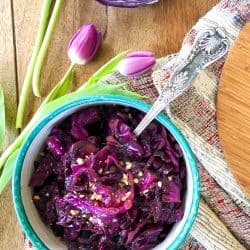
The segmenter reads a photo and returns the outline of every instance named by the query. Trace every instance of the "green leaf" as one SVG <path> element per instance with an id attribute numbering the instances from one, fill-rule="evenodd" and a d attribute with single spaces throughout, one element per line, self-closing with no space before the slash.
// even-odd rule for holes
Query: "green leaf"
<path id="1" fill-rule="evenodd" d="M 40 86 L 40 76 L 45 57 L 47 53 L 48 49 L 52 36 L 54 30 L 56 25 L 59 18 L 59 15 L 62 9 L 63 4 L 64 0 L 56 0 L 53 8 L 45 34 L 43 40 L 42 44 L 40 48 L 34 68 L 33 74 L 32 81 L 33 92 L 35 96 L 40 97 L 41 97 L 39 84 Z"/>
<path id="2" fill-rule="evenodd" d="M 18 148 L 17 150 L 12 153 L 9 157 L 6 162 L 0 178 L 0 194 L 1 194 L 5 187 L 7 185 L 11 178 L 12 174 L 16 161 L 19 150 Z"/>
<path id="3" fill-rule="evenodd" d="M 106 75 L 115 71 L 116 67 L 121 60 L 130 52 L 130 49 L 119 54 L 110 60 L 104 65 L 96 72 L 91 76 L 86 84 L 86 86 L 90 86 L 97 82 L 100 79 Z"/>
<path id="4" fill-rule="evenodd" d="M 123 89 L 118 89 L 115 94 L 118 95 L 126 96 L 131 98 L 138 99 L 145 99 L 149 97 L 147 96 L 138 94 L 138 93 L 122 88 Z"/>
<path id="5" fill-rule="evenodd" d="M 4 95 L 3 90 L 1 85 L 0 87 L 0 122 L 1 120 L 0 125 L 0 148 L 3 144 L 5 135 L 6 124 L 5 123 L 5 108 L 4 99 Z"/>
<path id="6" fill-rule="evenodd" d="M 117 95 L 121 95 L 135 98 L 140 99 L 145 97 L 131 91 L 123 89 L 123 88 L 128 83 L 123 83 L 115 85 L 107 84 L 105 84 L 101 83 L 103 84 L 99 84 L 92 86 L 90 86 L 80 90 L 70 93 L 59 98 L 40 107 L 40 108 L 36 114 L 35 119 L 38 120 L 42 118 L 53 110 L 65 103 L 72 101 L 79 98 L 90 96 L 109 94 Z"/>
<path id="7" fill-rule="evenodd" d="M 71 64 L 71 65 L 63 78 L 51 91 L 45 99 L 42 104 L 43 105 L 60 97 L 66 94 L 73 80 L 73 70 L 75 65 L 73 64 Z"/>
<path id="8" fill-rule="evenodd" d="M 94 86 L 90 86 L 85 88 L 81 90 L 78 90 L 58 98 L 40 107 L 35 117 L 37 119 L 39 119 L 43 117 L 58 107 L 66 103 L 82 97 L 98 95 L 103 94 L 114 94 L 118 93 L 121 88 L 127 84 L 122 83 L 124 84 L 113 85 L 107 84 L 98 84 Z"/>

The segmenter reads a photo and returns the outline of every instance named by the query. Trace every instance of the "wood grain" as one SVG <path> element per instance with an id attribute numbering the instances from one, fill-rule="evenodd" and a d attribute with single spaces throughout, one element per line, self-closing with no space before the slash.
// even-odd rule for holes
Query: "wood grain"
<path id="1" fill-rule="evenodd" d="M 240 183 L 248 194 L 250 196 L 250 114 L 250 38 L 250 23 L 241 31 L 240 35 L 231 49 L 223 69 L 217 99 L 217 118 L 219 134 L 224 153 L 227 161 L 230 167 Z"/>
<path id="2" fill-rule="evenodd" d="M 7 125 L 7 130 L 4 148 L 8 145 L 13 141 L 17 134 L 14 126 L 15 122 L 16 106 L 17 106 L 16 83 L 15 61 L 14 44 L 12 24 L 12 20 L 11 16 L 12 12 L 10 1 L 0 1 L 0 28 L 1 32 L 0 39 L 0 83 L 4 89 Z M 13 205 L 10 185 L 8 185 L 4 192 L 0 195 L 0 249 L 6 250 L 13 249 L 23 249 L 23 235 L 19 225 L 18 224 Z"/>
<path id="3" fill-rule="evenodd" d="M 121 9 L 110 7 L 105 7 L 97 3 L 93 0 L 66 0 L 53 36 L 45 62 L 41 78 L 42 94 L 46 95 L 53 86 L 57 83 L 64 73 L 69 65 L 69 61 L 67 57 L 67 43 L 74 32 L 82 25 L 86 23 L 94 23 L 104 35 L 104 40 L 101 48 L 94 61 L 84 67 L 79 67 L 76 71 L 73 89 L 82 83 L 106 61 L 120 52 L 129 48 L 133 50 L 151 50 L 159 57 L 179 51 L 183 38 L 186 33 L 198 19 L 202 16 L 218 2 L 218 0 L 162 0 L 156 5 L 135 9 Z M 13 9 L 14 29 L 16 37 L 15 45 L 17 68 L 14 72 L 14 59 L 7 64 L 3 55 L 3 62 L 5 74 L 1 72 L 1 77 L 12 79 L 13 84 L 15 81 L 15 73 L 17 77 L 17 89 L 21 89 L 27 67 L 32 51 L 38 26 L 41 6 L 42 1 L 26 0 L 12 0 L 13 4 Z M 12 226 L 0 227 L 0 238 L 0 249 L 23 249 L 19 226 L 16 225 L 16 219 L 11 205 L 6 211 L 0 211 L 5 218 L 4 222 L 6 225 L 8 220 Z M 1 35 L 6 33 L 7 37 L 1 39 L 5 39 L 0 51 L 11 51 L 10 55 L 13 55 L 11 19 L 11 12 L 5 13 L 5 18 L 10 25 L 0 23 L 0 28 L 4 27 L 5 32 L 1 33 Z M 30 97 L 26 112 L 26 123 L 40 104 L 41 100 L 30 95 Z M 16 92 L 14 88 L 6 87 L 11 90 L 12 96 L 8 97 L 14 105 L 16 100 L 14 96 Z M 1 0 L 0 5 L 8 6 L 10 12 L 10 0 Z M 12 115 L 13 119 L 16 108 L 13 107 Z M 4 84 L 8 85 L 10 81 L 5 80 Z M 10 191 L 6 197 L 10 200 Z M 11 248 L 8 242 L 11 236 Z M 14 126 L 14 119 L 10 122 Z"/>

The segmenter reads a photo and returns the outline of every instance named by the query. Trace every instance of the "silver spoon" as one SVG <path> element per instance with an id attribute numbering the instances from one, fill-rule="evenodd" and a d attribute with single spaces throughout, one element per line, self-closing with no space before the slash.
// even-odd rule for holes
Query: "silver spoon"
<path id="1" fill-rule="evenodd" d="M 136 128 L 134 132 L 138 137 L 142 132 L 160 112 L 166 108 L 169 108 L 169 104 L 186 90 L 202 70 L 214 62 L 218 60 L 224 56 L 227 52 L 230 46 L 230 42 L 226 35 L 226 31 L 222 28 L 210 28 L 198 33 L 187 57 L 183 58 L 180 57 L 178 61 L 182 62 L 176 66 L 170 76 L 158 98 L 149 111 Z"/>

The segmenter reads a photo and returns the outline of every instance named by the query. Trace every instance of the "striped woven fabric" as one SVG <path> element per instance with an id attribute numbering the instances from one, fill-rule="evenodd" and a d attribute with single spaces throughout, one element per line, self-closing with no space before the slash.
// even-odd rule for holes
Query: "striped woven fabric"
<path id="1" fill-rule="evenodd" d="M 250 249 L 250 201 L 240 189 L 230 171 L 224 158 L 219 140 L 216 124 L 216 94 L 218 87 L 221 72 L 225 58 L 218 61 L 202 72 L 199 76 L 192 84 L 189 89 L 174 101 L 171 105 L 171 120 L 182 132 L 189 142 L 197 158 L 201 180 L 201 188 L 202 198 L 199 213 L 190 235 L 184 244 L 181 249 L 194 249 L 198 250 L 209 249 L 223 249 L 227 250 Z M 224 27 L 232 44 L 240 30 L 250 18 L 250 0 L 223 0 L 203 17 L 199 21 L 186 36 L 180 52 L 182 56 L 187 54 L 196 34 L 201 30 L 210 26 L 215 27 Z M 153 74 L 149 73 L 142 76 L 128 79 L 116 72 L 102 79 L 100 83 L 104 82 L 112 84 L 116 84 L 125 81 L 129 82 L 129 87 L 133 90 L 150 97 L 148 102 L 152 104 L 156 99 L 159 92 L 167 79 L 167 74 L 175 64 L 178 64 L 178 54 L 168 56 L 159 60 Z M 32 248 L 31 244 L 26 241 L 26 248 Z"/>

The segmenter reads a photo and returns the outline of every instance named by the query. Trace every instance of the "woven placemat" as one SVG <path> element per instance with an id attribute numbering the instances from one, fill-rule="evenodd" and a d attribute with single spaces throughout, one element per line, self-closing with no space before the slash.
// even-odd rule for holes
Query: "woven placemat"
<path id="1" fill-rule="evenodd" d="M 188 141 L 197 158 L 201 180 L 201 189 L 202 197 L 198 215 L 190 235 L 184 244 L 181 249 L 223 249 L 227 250 L 250 249 L 250 205 L 249 198 L 242 192 L 227 165 L 220 145 L 216 123 L 216 96 L 219 80 L 225 59 L 225 57 L 212 65 L 207 69 L 200 73 L 199 77 L 194 81 L 187 91 L 172 103 L 171 108 L 172 115 L 170 119 L 182 132 Z M 195 35 L 201 30 L 208 27 L 220 27 L 224 28 L 232 44 L 245 23 L 249 21 L 250 15 L 250 1 L 246 0 L 223 0 L 203 17 L 198 22 L 185 37 L 182 48 L 179 53 L 184 57 L 188 52 L 194 40 Z M 149 103 L 151 104 L 155 101 L 162 86 L 166 83 L 169 72 L 178 61 L 178 54 L 168 56 L 157 61 L 157 65 L 153 73 L 151 72 L 139 77 L 128 79 L 116 72 L 104 78 L 100 82 L 115 84 L 127 81 L 131 89 L 145 95 L 149 96 Z M 32 248 L 31 242 L 26 241 L 26 248 Z"/>

